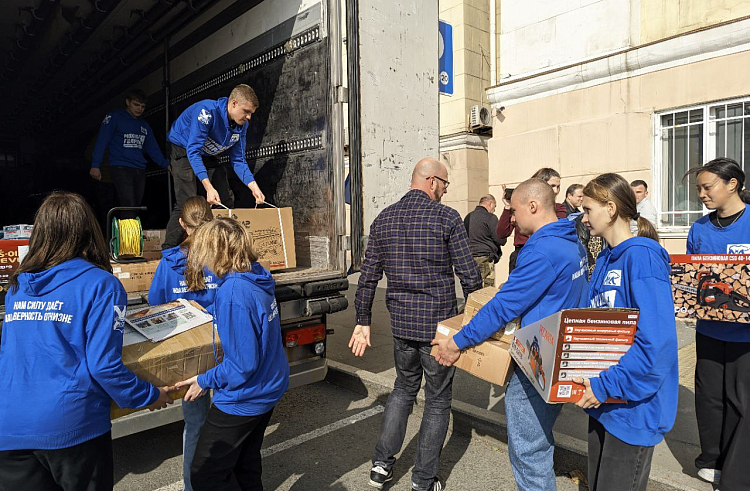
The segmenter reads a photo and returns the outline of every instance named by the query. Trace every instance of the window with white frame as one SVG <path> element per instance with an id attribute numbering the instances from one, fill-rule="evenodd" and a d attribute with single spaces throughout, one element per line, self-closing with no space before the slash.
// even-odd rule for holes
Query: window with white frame
<path id="1" fill-rule="evenodd" d="M 696 194 L 694 179 L 683 182 L 682 177 L 691 168 L 702 165 L 717 157 L 729 157 L 741 164 L 748 180 L 745 186 L 750 186 L 750 98 L 684 108 L 656 114 L 657 138 L 654 194 L 651 198 L 659 213 L 657 227 L 661 230 L 685 231 L 696 220 L 707 212 Z"/>

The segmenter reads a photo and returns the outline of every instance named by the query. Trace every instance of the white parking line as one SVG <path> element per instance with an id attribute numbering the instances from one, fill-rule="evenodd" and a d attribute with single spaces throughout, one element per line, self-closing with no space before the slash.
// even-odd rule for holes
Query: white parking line
<path id="1" fill-rule="evenodd" d="M 307 442 L 364 420 L 381 413 L 384 411 L 384 406 L 378 405 L 371 408 L 351 416 L 322 427 L 316 429 L 265 449 L 261 452 L 263 459 L 280 452 L 285 451 L 298 446 Z M 154 490 L 155 491 L 182 491 L 183 481 L 178 481 Z"/>

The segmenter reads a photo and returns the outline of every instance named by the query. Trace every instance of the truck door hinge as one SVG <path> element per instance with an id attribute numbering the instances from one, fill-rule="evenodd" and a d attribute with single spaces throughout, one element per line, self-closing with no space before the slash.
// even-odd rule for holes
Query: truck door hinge
<path id="1" fill-rule="evenodd" d="M 349 101 L 349 91 L 347 87 L 341 86 L 336 86 L 336 102 L 339 103 L 348 103 Z"/>
<path id="2" fill-rule="evenodd" d="M 340 236 L 341 240 L 341 250 L 346 251 L 351 251 L 352 246 L 351 237 L 352 236 L 346 235 L 342 235 Z"/>

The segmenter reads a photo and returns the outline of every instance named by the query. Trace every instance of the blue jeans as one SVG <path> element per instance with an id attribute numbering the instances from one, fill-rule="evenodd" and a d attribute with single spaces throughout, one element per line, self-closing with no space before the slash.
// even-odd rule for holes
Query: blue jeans
<path id="1" fill-rule="evenodd" d="M 183 442 L 183 472 L 184 486 L 185 491 L 193 491 L 190 478 L 190 471 L 202 427 L 206 419 L 211 403 L 211 398 L 209 393 L 191 402 L 182 401 L 182 407 L 184 423 Z"/>
<path id="2" fill-rule="evenodd" d="M 516 368 L 505 393 L 505 409 L 507 420 L 508 446 L 510 461 L 519 491 L 556 491 L 556 482 L 553 467 L 554 440 L 552 429 L 562 407 L 562 404 L 546 404 L 542 398 L 520 369 Z"/>
<path id="3" fill-rule="evenodd" d="M 455 368 L 442 366 L 430 355 L 431 343 L 414 341 L 394 337 L 394 354 L 397 376 L 393 390 L 388 398 L 381 425 L 381 435 L 375 451 L 373 466 L 378 465 L 390 470 L 396 461 L 395 456 L 401 449 L 405 436 L 408 418 L 421 385 L 423 374 L 425 379 L 425 404 L 418 439 L 417 451 L 412 476 L 412 483 L 420 489 L 429 489 L 437 475 L 440 456 L 449 425 L 452 397 L 452 384 Z"/>

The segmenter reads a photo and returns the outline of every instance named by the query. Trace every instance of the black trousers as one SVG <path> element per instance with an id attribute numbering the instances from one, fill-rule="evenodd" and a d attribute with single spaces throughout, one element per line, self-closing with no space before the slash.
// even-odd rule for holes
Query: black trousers
<path id="1" fill-rule="evenodd" d="M 269 423 L 273 410 L 258 416 L 239 416 L 227 414 L 212 405 L 201 431 L 191 469 L 191 481 L 194 491 L 263 491 L 261 476 L 262 472 L 261 451 L 265 431 Z"/>
<path id="2" fill-rule="evenodd" d="M 114 485 L 113 468 L 113 457 L 111 433 L 107 433 L 83 443 L 67 448 L 51 450 L 20 450 L 0 451 L 0 491 L 111 491 Z"/>
<path id="3" fill-rule="evenodd" d="M 183 241 L 184 231 L 179 224 L 183 204 L 190 198 L 198 195 L 198 181 L 190 164 L 185 149 L 173 144 L 170 147 L 170 167 L 174 185 L 175 197 L 175 203 L 166 228 L 166 238 L 161 248 L 165 249 L 177 246 Z M 229 184 L 227 171 L 227 167 L 218 163 L 219 156 L 212 157 L 204 156 L 203 160 L 211 183 L 217 191 L 222 203 L 229 208 L 234 208 L 234 194 Z"/>
<path id="4" fill-rule="evenodd" d="M 117 200 L 117 206 L 130 207 L 134 207 L 141 206 L 145 190 L 146 176 L 145 169 L 137 169 L 119 166 L 110 166 L 110 174 L 116 192 Z M 131 218 L 135 218 L 138 214 L 137 212 L 120 212 L 118 216 L 122 219 Z"/>
<path id="5" fill-rule="evenodd" d="M 515 247 L 514 251 L 510 254 L 509 259 L 509 273 L 511 272 L 515 269 L 518 255 L 523 246 L 524 245 L 519 245 L 521 246 L 515 246 Z"/>
<path id="6" fill-rule="evenodd" d="M 627 444 L 611 434 L 596 419 L 589 417 L 588 446 L 588 478 L 590 491 L 646 491 L 650 472 L 654 447 L 636 446 Z"/>
<path id="7" fill-rule="evenodd" d="M 718 469 L 722 471 L 719 487 L 722 491 L 738 491 L 750 489 L 750 403 L 750 343 L 726 342 L 697 333 L 696 338 L 697 359 L 695 381 L 695 404 L 701 449 L 701 453 L 696 460 L 696 467 Z"/>

